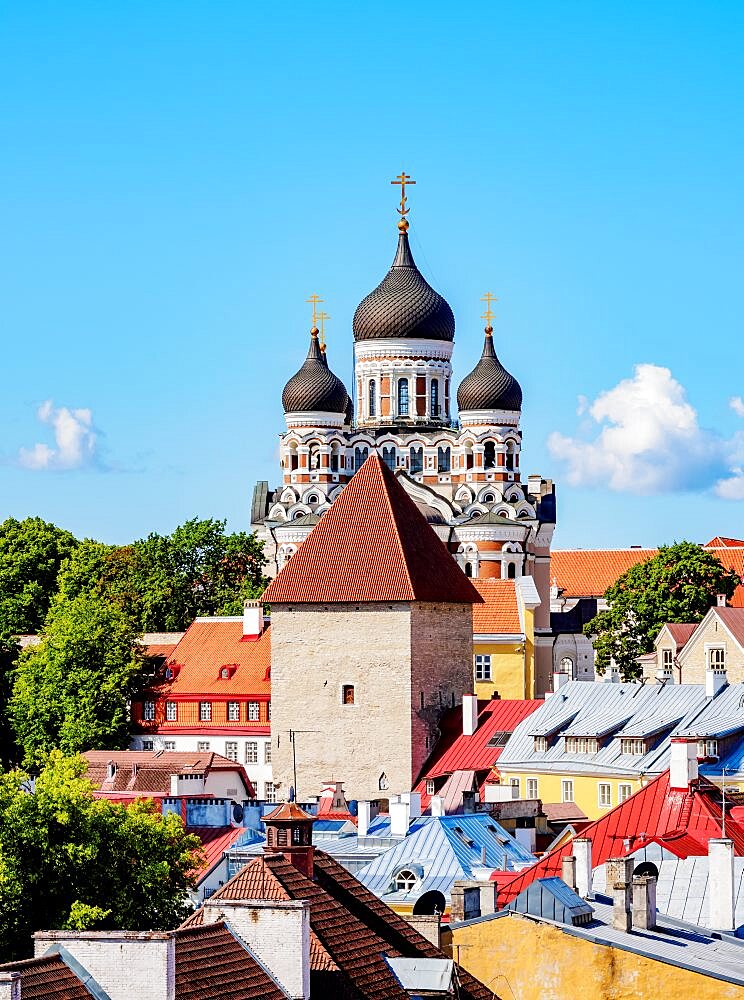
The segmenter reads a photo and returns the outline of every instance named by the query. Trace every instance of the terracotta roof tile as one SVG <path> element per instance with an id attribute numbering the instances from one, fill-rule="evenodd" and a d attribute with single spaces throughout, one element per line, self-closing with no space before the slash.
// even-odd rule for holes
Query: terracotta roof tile
<path id="1" fill-rule="evenodd" d="M 721 547 L 740 548 L 744 548 L 744 540 L 731 538 L 724 536 L 717 536 L 703 546 L 708 549 Z"/>
<path id="2" fill-rule="evenodd" d="M 101 792 L 128 792 L 148 794 L 170 794 L 170 779 L 173 774 L 192 773 L 208 775 L 214 771 L 232 771 L 241 778 L 247 790 L 251 790 L 252 786 L 243 765 L 211 752 L 137 751 L 122 751 L 88 751 L 83 754 L 88 764 L 87 776 Z M 108 778 L 107 770 L 109 762 L 117 765 L 113 780 Z"/>
<path id="3" fill-rule="evenodd" d="M 176 674 L 172 681 L 164 681 L 156 687 L 160 697 L 194 694 L 215 694 L 238 697 L 270 695 L 271 630 L 267 628 L 257 640 L 243 641 L 243 619 L 220 619 L 196 619 L 190 626 L 170 656 L 167 665 L 177 667 Z M 222 678 L 219 671 L 226 665 L 237 667 L 229 678 Z"/>
<path id="4" fill-rule="evenodd" d="M 396 478 L 374 453 L 367 460 L 265 592 L 263 598 L 268 603 L 296 603 L 418 601 L 479 604 L 482 599 Z"/>
<path id="5" fill-rule="evenodd" d="M 176 932 L 176 1000 L 286 1000 L 286 994 L 221 921 L 213 924 L 182 929 Z"/>
<path id="6" fill-rule="evenodd" d="M 514 580 L 487 579 L 483 580 L 475 579 L 472 583 L 482 598 L 484 603 L 473 607 L 473 630 L 475 634 L 522 634 L 523 628 L 520 618 L 516 590 L 516 584 Z"/>
<path id="7" fill-rule="evenodd" d="M 76 975 L 65 963 L 59 955 L 50 955 L 0 966 L 0 971 L 17 971 L 21 973 L 21 990 L 23 1000 L 89 1000 L 93 995 Z"/>

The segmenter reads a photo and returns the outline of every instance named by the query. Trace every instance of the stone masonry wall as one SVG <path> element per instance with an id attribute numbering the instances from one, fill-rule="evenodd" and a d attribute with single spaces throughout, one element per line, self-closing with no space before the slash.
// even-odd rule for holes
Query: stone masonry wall
<path id="1" fill-rule="evenodd" d="M 718 618 L 714 615 L 703 630 L 699 629 L 695 634 L 693 644 L 685 655 L 682 671 L 682 684 L 704 684 L 707 662 L 706 645 L 724 647 L 726 651 L 726 663 L 727 677 L 729 684 L 744 682 L 744 658 L 739 647 L 733 640 Z"/>

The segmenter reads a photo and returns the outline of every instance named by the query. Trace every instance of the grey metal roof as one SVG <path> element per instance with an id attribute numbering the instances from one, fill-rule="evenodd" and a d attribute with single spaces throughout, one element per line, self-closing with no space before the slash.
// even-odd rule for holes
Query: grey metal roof
<path id="1" fill-rule="evenodd" d="M 707 699 L 702 709 L 694 719 L 687 720 L 679 727 L 679 734 L 697 737 L 714 737 L 734 733 L 744 728 L 744 684 L 726 685 L 714 698 Z"/>
<path id="2" fill-rule="evenodd" d="M 517 726 L 499 758 L 499 770 L 533 770 L 538 772 L 611 773 L 625 774 L 660 773 L 669 767 L 669 737 L 697 719 L 703 709 L 710 705 L 711 724 L 717 710 L 706 697 L 704 685 L 645 685 L 625 683 L 618 684 L 571 681 L 546 700 L 544 705 Z M 609 731 L 614 733 L 595 754 L 567 753 L 561 736 L 565 733 L 585 736 Z M 636 735 L 635 731 L 658 735 L 647 752 L 641 756 L 621 753 L 621 738 Z M 534 749 L 534 735 L 553 736 L 547 751 L 539 752 Z M 714 701 L 724 705 L 720 695 Z"/>
<path id="3" fill-rule="evenodd" d="M 554 876 L 546 878 L 537 879 L 524 889 L 509 903 L 508 908 L 517 912 L 527 913 L 564 923 L 586 923 L 591 917 L 593 910 L 591 906 L 559 878 Z"/>

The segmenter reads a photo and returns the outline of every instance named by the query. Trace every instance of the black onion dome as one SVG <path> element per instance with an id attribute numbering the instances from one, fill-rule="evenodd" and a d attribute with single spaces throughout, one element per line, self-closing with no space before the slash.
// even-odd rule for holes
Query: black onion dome
<path id="1" fill-rule="evenodd" d="M 482 356 L 473 371 L 463 379 L 457 391 L 457 403 L 460 411 L 481 410 L 521 410 L 522 400 L 522 391 L 518 382 L 503 366 L 499 360 L 494 349 L 491 329 L 487 327 Z"/>
<path id="2" fill-rule="evenodd" d="M 455 330 L 454 316 L 448 303 L 426 281 L 416 266 L 409 245 L 407 232 L 401 231 L 397 251 L 391 269 L 383 280 L 358 306 L 353 319 L 353 333 L 356 341 L 392 338 L 418 338 L 453 342 Z"/>
<path id="3" fill-rule="evenodd" d="M 344 413 L 347 405 L 348 394 L 342 382 L 328 367 L 319 346 L 317 330 L 311 332 L 311 342 L 307 357 L 299 371 L 290 378 L 283 390 L 282 401 L 285 413 L 312 411 Z"/>

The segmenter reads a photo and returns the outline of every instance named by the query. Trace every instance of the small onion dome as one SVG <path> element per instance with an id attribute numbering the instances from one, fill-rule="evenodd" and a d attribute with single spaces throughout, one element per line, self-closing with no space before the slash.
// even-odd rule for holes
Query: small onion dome
<path id="1" fill-rule="evenodd" d="M 431 288 L 416 266 L 409 245 L 407 232 L 401 228 L 395 259 L 389 272 L 380 284 L 362 300 L 356 310 L 353 321 L 353 333 L 356 341 L 392 338 L 419 338 L 453 342 L 455 330 L 455 321 L 451 308 L 444 298 Z"/>
<path id="2" fill-rule="evenodd" d="M 345 422 L 350 426 L 353 422 L 354 414 L 354 409 L 353 404 L 351 398 L 347 396 L 347 403 L 345 411 Z"/>
<path id="3" fill-rule="evenodd" d="M 318 341 L 318 330 L 313 328 L 307 358 L 297 373 L 292 376 L 285 386 L 282 395 L 283 408 L 285 413 L 313 411 L 345 413 L 348 395 L 342 382 L 328 367 L 324 360 Z"/>
<path id="4" fill-rule="evenodd" d="M 486 327 L 485 340 L 482 355 L 473 371 L 463 379 L 457 391 L 458 407 L 460 411 L 485 410 L 521 410 L 522 400 L 522 391 L 518 382 L 501 364 L 494 350 L 491 327 Z"/>

